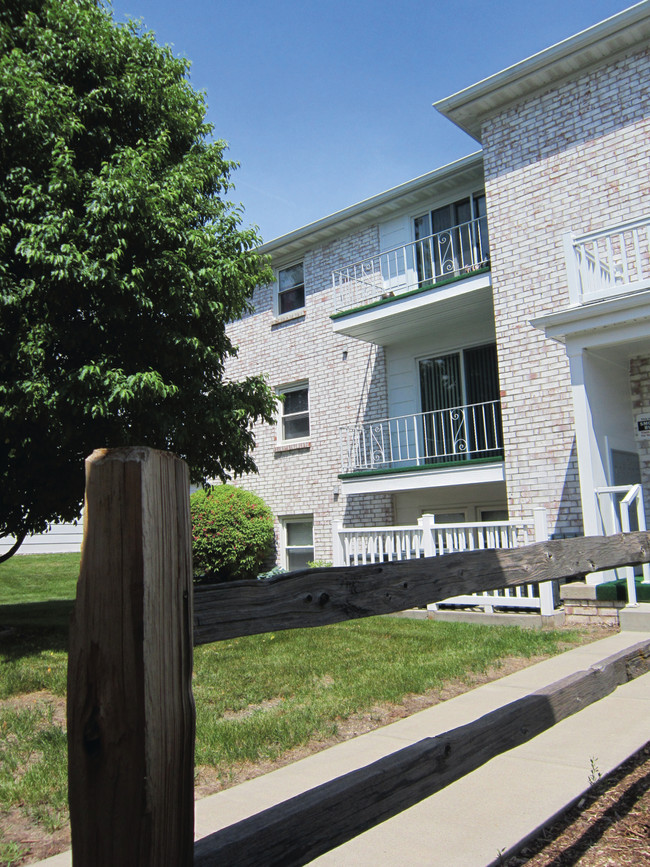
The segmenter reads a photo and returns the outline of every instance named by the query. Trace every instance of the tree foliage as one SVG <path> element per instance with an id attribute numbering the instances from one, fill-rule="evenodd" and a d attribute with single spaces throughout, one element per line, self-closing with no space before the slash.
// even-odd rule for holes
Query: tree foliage
<path id="1" fill-rule="evenodd" d="M 241 210 L 226 201 L 235 164 L 226 158 L 224 141 L 212 141 L 203 98 L 188 82 L 189 65 L 135 24 L 116 25 L 102 3 L 91 0 L 5 0 L 0 9 L 0 535 L 42 531 L 49 521 L 77 518 L 83 493 L 82 459 L 94 448 L 137 444 L 172 450 L 188 461 L 194 482 L 253 470 L 251 422 L 272 419 L 275 398 L 259 376 L 236 383 L 224 379 L 224 361 L 236 352 L 225 331 L 226 323 L 246 312 L 254 286 L 271 278 L 267 265 L 254 250 L 260 242 L 255 230 L 242 227 Z"/>
<path id="2" fill-rule="evenodd" d="M 220 580 L 255 578 L 274 541 L 274 523 L 271 511 L 261 498 L 246 490 L 228 484 L 195 492 L 191 498 L 192 535 L 193 539 L 193 562 L 195 573 L 208 575 L 211 581 L 216 577 Z"/>

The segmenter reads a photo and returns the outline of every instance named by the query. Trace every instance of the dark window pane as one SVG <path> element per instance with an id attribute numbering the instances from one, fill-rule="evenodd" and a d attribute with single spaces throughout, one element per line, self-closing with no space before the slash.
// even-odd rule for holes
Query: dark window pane
<path id="1" fill-rule="evenodd" d="M 290 415 L 294 413 L 304 412 L 308 411 L 308 389 L 306 388 L 286 392 L 284 396 L 284 404 L 283 415 Z"/>
<path id="2" fill-rule="evenodd" d="M 284 439 L 302 438 L 309 436 L 309 417 L 306 415 L 302 416 L 296 416 L 283 419 L 284 431 Z"/>
<path id="3" fill-rule="evenodd" d="M 460 201 L 455 204 L 456 214 L 456 224 L 465 223 L 471 219 L 471 214 L 470 199 Z"/>
<path id="4" fill-rule="evenodd" d="M 300 286 L 302 286 L 304 282 L 303 269 L 303 264 L 300 263 L 289 268 L 279 271 L 278 275 L 280 292 Z"/>
<path id="5" fill-rule="evenodd" d="M 296 288 L 280 293 L 279 298 L 279 313 L 281 314 L 289 312 L 293 310 L 299 309 L 305 306 L 304 285 Z"/>

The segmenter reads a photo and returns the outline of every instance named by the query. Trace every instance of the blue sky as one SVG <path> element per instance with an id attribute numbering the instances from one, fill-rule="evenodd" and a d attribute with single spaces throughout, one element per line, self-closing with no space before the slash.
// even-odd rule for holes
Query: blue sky
<path id="1" fill-rule="evenodd" d="M 191 79 L 194 88 L 207 92 L 208 118 L 215 126 L 215 136 L 230 142 L 230 156 L 242 164 L 235 176 L 234 201 L 244 204 L 246 223 L 259 225 L 263 240 L 269 240 L 474 151 L 479 145 L 432 109 L 432 103 L 633 5 L 625 0 L 433 0 L 327 0 L 117 0 L 112 4 L 114 20 L 142 19 L 146 29 L 154 31 L 158 40 L 192 62 Z"/>

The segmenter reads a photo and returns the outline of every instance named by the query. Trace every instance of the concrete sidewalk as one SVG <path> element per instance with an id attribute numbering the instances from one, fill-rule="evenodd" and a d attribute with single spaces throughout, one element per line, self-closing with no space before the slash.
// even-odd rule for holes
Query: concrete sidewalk
<path id="1" fill-rule="evenodd" d="M 626 685 L 523 745 L 502 755 L 424 801 L 311 862 L 319 865 L 370 866 L 401 864 L 454 867 L 485 867 L 529 836 L 588 789 L 592 766 L 605 775 L 650 740 L 650 672 Z M 196 802 L 196 837 L 201 837 L 422 739 L 452 729 L 574 672 L 586 669 L 616 652 L 650 638 L 650 631 L 627 631 L 572 650 L 376 730 L 260 777 Z M 48 867 L 69 867 L 71 860 L 69 851 L 39 863 Z"/>

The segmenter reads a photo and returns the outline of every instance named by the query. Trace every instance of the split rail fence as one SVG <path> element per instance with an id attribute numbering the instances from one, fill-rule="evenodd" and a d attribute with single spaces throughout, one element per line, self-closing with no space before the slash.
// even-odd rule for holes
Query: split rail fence
<path id="1" fill-rule="evenodd" d="M 294 627 L 317 626 L 424 605 L 456 595 L 539 581 L 580 577 L 594 571 L 650 561 L 650 532 L 546 542 L 517 549 L 499 549 L 364 566 L 301 570 L 269 581 L 242 581 L 193 591 L 187 467 L 169 453 L 135 448 L 96 451 L 86 462 L 85 532 L 77 599 L 71 626 L 68 690 L 69 792 L 74 867 L 209 867 L 213 865 L 301 865 L 436 792 L 501 753 L 528 740 L 650 668 L 650 642 L 643 642 L 591 669 L 580 672 L 444 734 L 424 740 L 194 842 L 193 782 L 195 721 L 191 682 L 193 645 Z"/>

